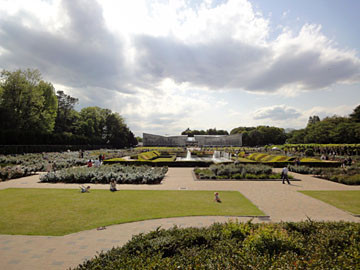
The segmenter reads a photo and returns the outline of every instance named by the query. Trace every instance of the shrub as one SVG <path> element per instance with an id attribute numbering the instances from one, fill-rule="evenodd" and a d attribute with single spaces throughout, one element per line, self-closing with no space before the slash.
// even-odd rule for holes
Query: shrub
<path id="1" fill-rule="evenodd" d="M 305 150 L 304 154 L 307 156 L 314 156 L 314 152 L 313 149 L 309 148 Z"/>
<path id="2" fill-rule="evenodd" d="M 85 167 L 79 168 L 70 168 L 48 173 L 40 177 L 41 182 L 49 182 L 56 183 L 54 182 L 75 183 L 97 183 L 108 184 L 114 178 L 118 184 L 159 184 L 164 177 L 167 171 L 167 167 L 160 167 L 136 166 L 126 166 L 118 164 L 113 165 L 105 165 L 98 168 L 94 167 L 90 168 Z"/>
<path id="3" fill-rule="evenodd" d="M 26 167 L 19 165 L 15 165 L 17 166 L 7 166 L 0 168 L 0 180 L 3 181 L 14 179 L 31 175 L 35 174 L 36 170 L 35 168 Z"/>
<path id="4" fill-rule="evenodd" d="M 86 261 L 74 269 L 109 269 L 243 269 L 335 269 L 358 269 L 359 261 L 360 223 L 334 222 L 319 222 L 307 221 L 297 223 L 259 224 L 232 222 L 221 224 L 216 223 L 207 228 L 174 228 L 166 230 L 159 228 L 149 233 L 137 235 L 122 247 L 114 248 L 107 252 L 98 254 L 92 259 Z"/>

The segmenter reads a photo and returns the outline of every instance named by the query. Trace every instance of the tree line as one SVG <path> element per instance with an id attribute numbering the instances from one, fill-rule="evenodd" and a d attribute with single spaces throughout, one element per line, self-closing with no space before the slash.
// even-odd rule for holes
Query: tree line
<path id="1" fill-rule="evenodd" d="M 287 141 L 289 143 L 299 144 L 303 143 L 308 144 L 308 143 L 329 144 L 340 144 L 345 143 L 349 144 L 356 143 L 360 143 L 360 104 L 353 111 L 350 115 L 346 117 L 334 116 L 330 117 L 326 117 L 322 120 L 317 116 L 310 116 L 307 126 L 303 129 L 297 130 L 292 131 L 288 136 L 289 137 Z"/>
<path id="2" fill-rule="evenodd" d="M 30 69 L 24 70 L 20 69 L 12 72 L 4 70 L 1 72 L 0 91 L 0 138 L 1 144 L 19 144 L 30 145 L 34 144 L 85 145 L 107 145 L 120 148 L 132 146 L 137 144 L 134 135 L 127 126 L 122 116 L 117 113 L 110 110 L 97 107 L 87 107 L 78 111 L 74 108 L 79 100 L 66 94 L 62 91 L 55 92 L 54 86 L 49 82 L 43 81 L 39 71 Z"/>
<path id="3" fill-rule="evenodd" d="M 358 105 L 349 116 L 343 117 L 337 116 L 325 117 L 322 121 L 318 115 L 310 116 L 306 127 L 302 129 L 292 131 L 288 133 L 282 128 L 271 126 L 243 127 L 238 127 L 231 130 L 230 135 L 237 134 L 242 134 L 242 141 L 244 146 L 259 146 L 275 144 L 276 145 L 280 145 L 285 143 L 294 144 L 308 144 L 312 143 L 319 144 L 349 144 L 360 143 L 360 105 Z M 181 133 L 183 135 L 228 135 L 227 130 L 222 130 L 210 129 L 206 131 L 202 130 L 190 130 L 189 128 Z"/>
<path id="4" fill-rule="evenodd" d="M 189 128 L 186 129 L 186 130 L 181 133 L 181 135 L 188 135 L 190 137 L 194 137 L 194 135 L 229 135 L 229 133 L 225 130 L 217 130 L 216 128 L 210 129 L 212 128 L 205 130 L 192 130 Z"/>

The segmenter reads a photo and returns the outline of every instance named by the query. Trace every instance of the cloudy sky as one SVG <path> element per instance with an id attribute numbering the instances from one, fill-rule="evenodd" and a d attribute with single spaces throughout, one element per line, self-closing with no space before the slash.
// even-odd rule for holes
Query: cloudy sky
<path id="1" fill-rule="evenodd" d="M 160 134 L 178 134 L 187 128 L 194 129 L 218 128 L 228 130 L 240 126 L 272 125 L 285 128 L 304 128 L 310 115 L 328 116 L 335 115 L 348 115 L 360 102 L 360 27 L 358 16 L 360 0 L 304 0 L 298 1 L 270 0 L 133 0 L 129 1 L 107 0 L 0 0 L 0 69 L 13 70 L 20 68 L 35 68 L 40 70 L 45 80 L 53 83 L 55 88 L 80 99 L 77 109 L 88 106 L 97 106 L 119 112 L 136 135 L 146 132 Z"/>

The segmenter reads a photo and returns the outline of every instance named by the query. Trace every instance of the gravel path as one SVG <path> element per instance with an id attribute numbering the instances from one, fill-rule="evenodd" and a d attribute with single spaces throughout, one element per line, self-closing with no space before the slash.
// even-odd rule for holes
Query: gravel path
<path id="1" fill-rule="evenodd" d="M 207 226 L 215 222 L 224 222 L 230 219 L 237 219 L 241 221 L 246 221 L 250 218 L 242 217 L 222 217 L 206 216 L 204 217 L 188 217 L 161 219 L 144 221 L 110 226 L 103 230 L 90 230 L 59 237 L 8 235 L 0 235 L 0 261 L 1 269 L 66 269 L 77 265 L 85 260 L 94 256 L 97 252 L 109 250 L 114 246 L 121 246 L 138 233 L 151 231 L 158 227 L 169 228 L 175 225 L 182 227 L 198 227 Z M 167 190 L 210 190 L 219 191 L 220 195 L 222 190 L 232 190 L 239 191 L 250 200 L 270 218 L 255 218 L 253 222 L 301 221 L 307 219 L 337 221 L 342 220 L 360 222 L 360 218 L 298 192 L 300 190 L 360 190 L 360 186 L 347 186 L 315 178 L 311 176 L 290 173 L 296 178 L 302 181 L 293 181 L 291 185 L 283 184 L 279 181 L 258 182 L 254 181 L 195 181 L 191 168 L 170 168 L 162 184 L 158 185 L 118 185 L 118 189 Z M 13 188 L 63 188 L 78 189 L 79 184 L 39 184 L 39 175 L 35 175 L 5 182 L 0 182 L 0 189 Z M 109 185 L 93 184 L 91 189 L 108 189 Z"/>

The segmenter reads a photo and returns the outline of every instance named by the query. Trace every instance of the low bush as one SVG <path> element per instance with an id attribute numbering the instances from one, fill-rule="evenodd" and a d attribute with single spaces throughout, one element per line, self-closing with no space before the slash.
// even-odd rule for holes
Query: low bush
<path id="1" fill-rule="evenodd" d="M 316 168 L 305 166 L 295 166 L 289 165 L 291 166 L 288 166 L 289 171 L 302 174 L 312 174 L 317 175 L 321 174 L 321 173 L 323 169 L 321 168 Z"/>
<path id="2" fill-rule="evenodd" d="M 308 221 L 299 223 L 259 224 L 231 222 L 223 224 L 214 224 L 207 228 L 185 228 L 181 229 L 176 227 L 167 230 L 159 228 L 149 233 L 136 235 L 126 244 L 122 247 L 114 248 L 107 252 L 99 254 L 75 268 L 76 270 L 86 269 L 90 270 L 94 269 L 168 269 L 172 270 L 179 269 L 280 269 L 284 270 L 299 269 L 358 269 L 360 264 L 359 257 L 360 248 L 359 244 L 360 240 L 360 223 L 332 222 L 319 222 Z"/>
<path id="3" fill-rule="evenodd" d="M 16 165 L 14 166 L 7 166 L 0 168 L 0 181 L 4 181 L 17 178 L 24 177 L 35 174 L 36 173 L 36 169 L 35 168 L 20 166 L 22 165 Z"/>
<path id="4" fill-rule="evenodd" d="M 58 182 L 69 183 L 97 183 L 108 184 L 113 178 L 119 184 L 159 184 L 164 177 L 167 171 L 167 167 L 160 167 L 138 166 L 126 166 L 118 164 L 112 165 L 105 165 L 98 168 L 94 167 L 90 168 L 85 167 L 79 168 L 70 168 L 48 173 L 40 178 L 41 182 L 47 182 L 54 183 Z"/>
<path id="5" fill-rule="evenodd" d="M 289 166 L 289 171 L 302 174 L 312 174 L 318 177 L 323 179 L 348 185 L 360 185 L 360 168 L 355 166 L 344 168 L 315 168 L 304 166 Z"/>
<path id="6" fill-rule="evenodd" d="M 203 169 L 195 168 L 194 172 L 198 179 L 280 179 L 282 175 L 272 173 L 272 168 L 268 166 L 263 165 L 237 164 L 213 164 L 209 168 Z M 293 178 L 290 175 L 289 178 Z"/>

